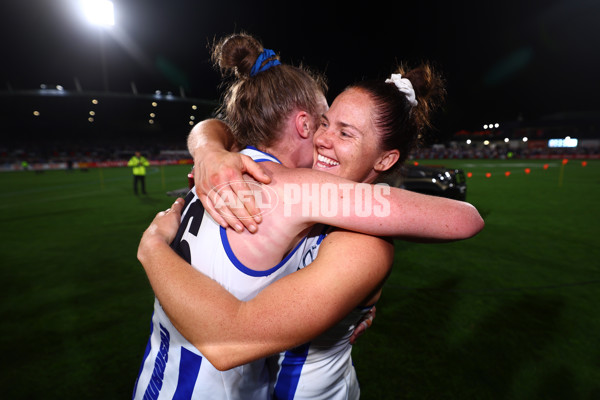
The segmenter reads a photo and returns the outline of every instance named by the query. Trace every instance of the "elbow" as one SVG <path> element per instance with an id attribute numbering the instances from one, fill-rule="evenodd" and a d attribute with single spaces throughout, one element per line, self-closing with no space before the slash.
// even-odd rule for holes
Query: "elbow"
<path id="1" fill-rule="evenodd" d="M 224 349 L 220 349 L 219 346 L 211 346 L 208 348 L 201 346 L 194 346 L 201 352 L 205 359 L 209 361 L 213 367 L 220 371 L 226 371 L 241 365 L 244 363 L 236 361 L 235 357 L 227 354 L 230 353 Z"/>
<path id="2" fill-rule="evenodd" d="M 137 253 L 136 255 L 138 260 L 142 265 L 145 270 L 149 260 L 150 252 L 154 248 L 152 243 L 156 243 L 151 236 L 147 234 L 148 230 L 147 230 L 142 237 L 138 246 Z"/>
<path id="3" fill-rule="evenodd" d="M 216 357 L 218 358 L 209 358 L 207 357 L 208 360 L 217 370 L 222 371 L 227 371 L 237 366 L 239 366 L 234 363 L 230 362 L 222 358 Z"/>
<path id="4" fill-rule="evenodd" d="M 212 357 L 208 358 L 208 359 L 215 368 L 220 371 L 226 371 L 238 366 L 242 364 L 235 363 L 230 357 L 216 356 L 218 357 Z"/>
<path id="5" fill-rule="evenodd" d="M 464 203 L 467 209 L 465 215 L 461 218 L 459 238 L 462 239 L 466 239 L 471 238 L 477 235 L 484 228 L 485 224 L 483 219 L 477 209 L 472 205 L 468 203 Z"/>
<path id="6" fill-rule="evenodd" d="M 138 260 L 142 265 L 143 267 L 145 264 L 145 255 L 141 242 L 138 246 L 137 254 L 137 258 Z"/>
<path id="7" fill-rule="evenodd" d="M 477 235 L 484 228 L 485 224 L 484 220 L 478 215 L 470 225 L 469 228 L 466 233 L 465 238 L 466 239 L 471 238 Z"/>

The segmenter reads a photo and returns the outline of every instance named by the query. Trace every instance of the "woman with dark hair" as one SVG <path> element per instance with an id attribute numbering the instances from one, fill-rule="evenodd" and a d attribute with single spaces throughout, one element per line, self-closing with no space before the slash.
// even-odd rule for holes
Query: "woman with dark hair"
<path id="1" fill-rule="evenodd" d="M 141 240 L 138 253 L 158 300 L 155 304 L 154 329 L 168 332 L 168 339 L 155 339 L 142 370 L 159 370 L 161 386 L 170 375 L 170 389 L 161 391 L 168 397 L 190 384 L 194 394 L 204 393 L 202 387 L 210 387 L 214 398 L 259 398 L 273 387 L 275 398 L 359 398 L 359 388 L 350 355 L 350 338 L 353 328 L 377 301 L 393 260 L 393 246 L 389 241 L 372 235 L 444 240 L 462 239 L 475 235 L 483 226 L 478 212 L 467 203 L 421 195 L 393 188 L 368 185 L 404 157 L 398 144 L 418 137 L 424 126 L 421 116 L 428 113 L 428 94 L 435 93 L 429 79 L 424 86 L 413 89 L 406 78 L 392 76 L 390 83 L 359 84 L 344 91 L 322 115 L 320 125 L 314 136 L 313 169 L 293 168 L 295 160 L 305 160 L 282 132 L 292 136 L 306 133 L 306 140 L 312 138 L 309 112 L 296 108 L 289 110 L 278 127 L 275 141 L 244 139 L 249 117 L 261 119 L 260 99 L 289 91 L 288 85 L 269 76 L 280 67 L 269 52 L 262 50 L 250 70 L 259 70 L 256 74 L 248 73 L 250 64 L 239 62 L 249 53 L 242 51 L 234 64 L 239 81 L 234 81 L 226 97 L 225 120 L 230 125 L 232 137 L 248 146 L 242 151 L 255 159 L 266 158 L 262 165 L 272 184 L 256 188 L 259 193 L 273 193 L 282 200 L 271 208 L 256 232 L 239 232 L 221 227 L 205 213 L 194 190 L 186 197 L 185 208 L 179 199 L 168 212 L 159 213 Z M 305 185 L 339 190 L 342 196 L 330 196 L 329 212 L 305 212 L 302 201 L 291 201 L 290 190 Z M 198 145 L 193 153 L 223 154 L 223 145 L 210 139 L 227 132 L 227 128 L 215 121 L 197 127 L 208 136 L 191 140 Z M 274 90 L 258 90 L 253 93 L 258 99 L 244 97 L 243 84 L 260 77 L 281 86 Z M 264 357 L 283 352 L 276 360 L 278 370 L 270 383 L 265 381 L 261 366 L 266 366 Z M 409 126 L 396 145 L 385 145 L 399 119 Z M 373 206 L 368 217 L 359 213 L 361 202 L 390 206 L 378 214 Z M 185 354 L 195 367 L 190 370 L 180 363 L 178 354 Z M 152 379 L 141 373 L 138 386 L 151 387 Z M 166 346 L 169 362 L 162 363 L 161 352 Z M 203 375 L 206 360 L 212 369 L 210 375 Z M 242 156 L 239 165 L 253 165 Z M 217 383 L 223 386 L 222 392 L 214 392 Z"/>

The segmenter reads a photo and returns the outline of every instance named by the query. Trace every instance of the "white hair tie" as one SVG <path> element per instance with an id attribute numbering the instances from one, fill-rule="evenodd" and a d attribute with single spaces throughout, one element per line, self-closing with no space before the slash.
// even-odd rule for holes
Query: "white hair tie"
<path id="1" fill-rule="evenodd" d="M 409 103 L 413 107 L 417 106 L 418 102 L 416 99 L 416 95 L 414 90 L 412 84 L 408 78 L 402 78 L 401 74 L 391 74 L 390 78 L 386 79 L 385 83 L 394 83 L 400 92 L 404 93 Z"/>

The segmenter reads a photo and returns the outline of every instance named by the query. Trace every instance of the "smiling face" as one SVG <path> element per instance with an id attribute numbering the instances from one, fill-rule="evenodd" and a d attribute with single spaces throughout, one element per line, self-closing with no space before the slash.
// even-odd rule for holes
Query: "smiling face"
<path id="1" fill-rule="evenodd" d="M 387 166 L 391 160 L 386 157 L 389 152 L 384 152 L 380 147 L 380 140 L 372 119 L 374 103 L 365 91 L 357 89 L 348 89 L 339 95 L 332 104 L 330 109 L 324 113 L 320 126 L 314 136 L 314 156 L 313 169 L 321 170 L 330 173 L 358 182 L 372 182 L 382 170 L 389 168 Z"/>

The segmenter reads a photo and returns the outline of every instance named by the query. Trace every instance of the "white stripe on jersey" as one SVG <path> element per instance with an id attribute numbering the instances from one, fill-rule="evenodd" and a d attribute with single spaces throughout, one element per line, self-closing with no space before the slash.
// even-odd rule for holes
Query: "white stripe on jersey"
<path id="1" fill-rule="evenodd" d="M 356 325 L 372 307 L 355 309 L 340 322 L 321 335 L 310 342 L 291 350 L 282 353 L 270 363 L 277 362 L 277 379 L 275 385 L 274 398 L 278 400 L 347 400 L 358 399 L 360 395 L 360 390 L 355 370 L 352 364 L 350 338 Z M 327 227 L 315 227 L 307 239 L 302 259 L 304 267 L 311 263 L 317 256 L 320 244 L 332 228 Z"/>
<path id="2" fill-rule="evenodd" d="M 187 341 L 173 326 L 157 300 L 155 300 L 151 334 L 142 366 L 134 391 L 134 399 L 268 399 L 272 386 L 265 359 L 262 359 L 222 372 L 213 367 L 192 344 Z M 186 198 L 186 205 L 182 217 L 182 222 L 172 247 L 195 268 L 217 281 L 240 300 L 247 300 L 252 298 L 268 285 L 286 275 L 297 270 L 301 262 L 304 240 L 283 260 L 279 264 L 268 271 L 254 271 L 244 266 L 231 250 L 225 232 L 204 210 L 195 193 L 193 188 Z M 258 161 L 268 161 L 279 162 L 275 157 L 250 147 L 241 152 Z"/>

